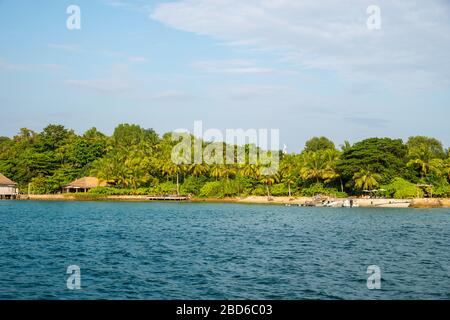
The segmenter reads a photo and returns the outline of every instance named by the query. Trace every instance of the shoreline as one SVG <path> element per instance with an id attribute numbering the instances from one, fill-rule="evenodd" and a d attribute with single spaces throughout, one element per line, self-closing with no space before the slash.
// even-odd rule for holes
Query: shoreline
<path id="1" fill-rule="evenodd" d="M 374 199 L 366 198 L 352 198 L 355 204 L 360 207 L 369 208 L 450 208 L 450 198 L 425 198 L 403 199 L 398 199 L 378 198 Z M 22 195 L 16 200 L 23 201 L 31 200 L 38 201 L 101 201 L 134 202 L 168 202 L 172 203 L 178 201 L 152 201 L 148 199 L 151 196 L 143 195 L 134 195 L 102 196 L 85 194 L 87 195 L 48 194 L 46 195 Z M 229 203 L 252 204 L 279 205 L 284 205 L 303 206 L 314 202 L 314 198 L 310 197 L 270 197 L 270 199 L 266 196 L 247 196 L 249 197 L 231 198 L 193 198 L 187 201 L 179 201 L 181 202 L 204 203 Z M 329 201 L 344 201 L 344 199 L 323 198 Z"/>

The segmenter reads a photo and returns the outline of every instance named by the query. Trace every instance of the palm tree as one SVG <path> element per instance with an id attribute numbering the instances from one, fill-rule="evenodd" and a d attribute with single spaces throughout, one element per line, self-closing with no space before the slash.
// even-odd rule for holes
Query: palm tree
<path id="1" fill-rule="evenodd" d="M 446 178 L 450 180 L 450 158 L 446 159 L 448 160 L 445 160 L 443 168 L 443 173 L 448 177 Z"/>
<path id="2" fill-rule="evenodd" d="M 382 178 L 380 174 L 374 173 L 368 170 L 362 170 L 354 174 L 353 178 L 355 183 L 355 186 L 360 190 L 371 190 L 375 187 L 379 185 L 379 182 Z"/>
<path id="3" fill-rule="evenodd" d="M 433 161 L 434 157 L 430 149 L 426 145 L 422 145 L 409 151 L 409 156 L 410 160 L 406 165 L 412 167 L 417 168 L 420 173 L 422 180 L 431 170 L 435 169 L 436 162 Z"/>
<path id="4" fill-rule="evenodd" d="M 281 181 L 286 184 L 288 185 L 288 194 L 290 198 L 291 196 L 291 185 L 295 183 L 296 181 L 296 179 L 292 173 L 289 173 L 283 177 Z"/>
<path id="5" fill-rule="evenodd" d="M 189 167 L 189 171 L 191 172 L 193 176 L 199 176 L 203 175 L 208 172 L 209 168 L 209 167 L 207 164 L 203 163 L 200 164 L 193 164 Z"/>
<path id="6" fill-rule="evenodd" d="M 125 184 L 133 189 L 137 189 L 140 185 L 149 181 L 150 177 L 148 170 L 148 159 L 135 156 L 130 158 L 125 161 L 126 173 L 127 175 L 125 180 Z"/>
<path id="7" fill-rule="evenodd" d="M 318 151 L 316 152 L 305 152 L 303 159 L 303 165 L 300 171 L 301 177 L 305 179 L 314 179 L 318 183 L 320 179 L 323 179 L 323 175 L 326 168 L 326 160 L 322 151 Z"/>
<path id="8" fill-rule="evenodd" d="M 219 165 L 215 165 L 211 167 L 210 171 L 210 175 L 216 179 L 216 182 L 219 178 L 223 177 L 224 172 L 223 171 L 220 167 Z"/>
<path id="9" fill-rule="evenodd" d="M 433 159 L 429 161 L 429 172 L 433 172 L 436 173 L 437 176 L 447 176 L 446 171 L 446 164 L 444 160 L 440 159 Z"/>
<path id="10" fill-rule="evenodd" d="M 257 165 L 253 164 L 246 163 L 243 167 L 241 172 L 243 176 L 248 177 L 254 177 L 258 175 L 258 169 Z"/>
<path id="11" fill-rule="evenodd" d="M 176 175 L 176 190 L 178 196 L 179 194 L 179 175 L 181 171 L 181 169 L 179 165 L 177 165 L 170 161 L 167 161 L 162 167 L 162 169 L 163 173 L 169 177 L 170 176 Z"/>
<path id="12" fill-rule="evenodd" d="M 125 180 L 126 172 L 125 162 L 121 156 L 117 152 L 107 157 L 101 159 L 97 161 L 93 166 L 91 173 L 101 180 L 109 184 L 114 185 L 125 185 L 124 180 Z"/>
<path id="13" fill-rule="evenodd" d="M 336 169 L 336 165 L 338 160 L 339 160 L 341 154 L 342 153 L 338 151 L 333 149 L 328 149 L 323 151 L 323 155 L 325 163 L 325 167 L 322 173 L 322 177 L 326 183 L 339 179 L 341 187 L 341 191 L 343 192 L 343 183 L 342 178 L 340 174 Z"/>
<path id="14" fill-rule="evenodd" d="M 286 160 L 282 165 L 277 175 L 277 181 L 279 181 L 288 185 L 288 194 L 290 198 L 291 196 L 291 185 L 295 183 L 296 182 L 296 178 L 294 175 L 294 164 L 288 159 L 286 159 Z"/>
<path id="15" fill-rule="evenodd" d="M 270 186 L 275 182 L 275 178 L 272 176 L 265 176 L 260 179 L 260 182 L 265 184 L 266 186 L 267 196 L 270 197 L 270 191 L 269 186 Z"/>
<path id="16" fill-rule="evenodd" d="M 352 147 L 350 142 L 346 140 L 342 146 L 341 144 L 341 149 L 343 152 L 347 151 Z"/>

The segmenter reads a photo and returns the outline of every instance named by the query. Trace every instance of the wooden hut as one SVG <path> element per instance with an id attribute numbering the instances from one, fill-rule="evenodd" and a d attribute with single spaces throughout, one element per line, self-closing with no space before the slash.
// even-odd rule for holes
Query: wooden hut
<path id="1" fill-rule="evenodd" d="M 18 191 L 17 184 L 11 180 L 0 173 L 0 199 L 14 199 L 18 196 Z"/>
<path id="2" fill-rule="evenodd" d="M 83 177 L 72 182 L 67 185 L 63 186 L 63 192 L 68 193 L 86 192 L 93 188 L 99 187 L 103 187 L 108 186 L 106 182 L 101 182 L 98 178 L 94 177 Z"/>

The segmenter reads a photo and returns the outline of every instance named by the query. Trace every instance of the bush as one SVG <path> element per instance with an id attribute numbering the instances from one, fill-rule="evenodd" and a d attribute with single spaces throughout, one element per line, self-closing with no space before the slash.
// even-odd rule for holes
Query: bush
<path id="1" fill-rule="evenodd" d="M 154 186 L 150 188 L 150 193 L 154 195 L 171 195 L 176 194 L 177 188 L 177 187 L 176 183 L 170 182 L 165 182 Z"/>
<path id="2" fill-rule="evenodd" d="M 219 181 L 216 181 L 212 182 L 208 182 L 204 184 L 200 191 L 200 196 L 203 197 L 212 197 L 223 198 L 224 196 L 224 189 L 222 183 Z"/>
<path id="3" fill-rule="evenodd" d="M 125 188 L 107 187 L 99 187 L 91 189 L 87 192 L 91 195 L 100 195 L 104 196 L 113 195 L 147 195 L 152 194 L 152 190 L 149 188 L 127 189 Z"/>
<path id="4" fill-rule="evenodd" d="M 433 196 L 439 197 L 442 198 L 446 198 L 450 197 L 450 185 L 447 183 L 445 184 L 440 185 L 433 189 Z"/>
<path id="5" fill-rule="evenodd" d="M 129 189 L 125 189 L 112 187 L 99 187 L 91 189 L 90 189 L 88 193 L 92 195 L 102 195 L 106 196 L 111 195 L 134 195 L 133 190 Z"/>
<path id="6" fill-rule="evenodd" d="M 267 192 L 266 187 L 265 185 L 258 185 L 253 189 L 252 194 L 256 196 L 267 196 Z"/>
<path id="7" fill-rule="evenodd" d="M 392 180 L 389 184 L 380 188 L 385 190 L 385 196 L 390 197 L 397 199 L 413 198 L 418 196 L 423 198 L 423 191 L 414 184 L 402 178 L 397 177 Z"/>
<path id="8" fill-rule="evenodd" d="M 200 194 L 200 191 L 205 182 L 206 179 L 203 177 L 198 177 L 200 178 L 189 176 L 183 183 L 180 189 L 182 194 L 192 194 L 196 195 Z"/>
<path id="9" fill-rule="evenodd" d="M 242 186 L 237 181 L 233 180 L 223 181 L 218 181 L 208 182 L 204 184 L 200 190 L 199 195 L 201 197 L 212 197 L 216 198 L 231 197 L 236 196 L 240 194 L 240 190 L 242 190 Z"/>
<path id="10" fill-rule="evenodd" d="M 309 187 L 301 189 L 301 195 L 303 196 L 307 196 L 309 197 L 317 195 L 322 195 L 331 196 L 339 198 L 344 198 L 348 196 L 347 193 L 339 191 L 335 188 L 330 188 L 324 187 L 322 183 L 317 183 Z"/>
<path id="11" fill-rule="evenodd" d="M 270 194 L 274 196 L 287 196 L 289 193 L 288 186 L 283 183 L 278 183 L 280 184 L 274 184 L 274 185 L 270 187 Z"/>

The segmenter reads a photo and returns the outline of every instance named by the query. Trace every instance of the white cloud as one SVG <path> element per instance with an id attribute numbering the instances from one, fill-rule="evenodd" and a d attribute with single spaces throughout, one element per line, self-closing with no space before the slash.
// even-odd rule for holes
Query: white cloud
<path id="1" fill-rule="evenodd" d="M 219 41 L 241 46 L 248 49 L 275 52 L 282 58 L 297 65 L 299 69 L 308 68 L 331 70 L 354 82 L 373 81 L 388 85 L 393 85 L 405 87 L 446 86 L 450 85 L 450 61 L 447 56 L 450 51 L 450 5 L 445 0 L 433 0 L 425 2 L 417 0 L 399 0 L 395 1 L 379 0 L 376 4 L 381 7 L 382 30 L 368 30 L 366 23 L 368 16 L 366 12 L 367 6 L 374 4 L 372 0 L 350 0 L 346 1 L 324 0 L 307 1 L 299 0 L 180 0 L 175 2 L 159 4 L 151 13 L 152 18 L 174 28 L 203 35 L 211 36 Z"/>
<path id="2" fill-rule="evenodd" d="M 127 92 L 131 91 L 136 88 L 136 84 L 140 81 L 132 71 L 131 71 L 127 65 L 117 64 L 110 67 L 111 68 L 101 75 L 88 78 L 84 79 L 70 79 L 66 80 L 66 83 L 71 86 L 98 92 L 105 93 L 120 94 L 126 91 Z"/>
<path id="3" fill-rule="evenodd" d="M 58 71 L 64 69 L 64 67 L 60 65 L 56 64 L 20 64 L 12 63 L 1 58 L 0 59 L 0 70 L 9 71 Z"/>
<path id="4" fill-rule="evenodd" d="M 0 70 L 13 71 L 18 71 L 27 70 L 29 67 L 26 65 L 21 64 L 17 64 L 11 63 L 2 59 L 0 59 Z"/>

